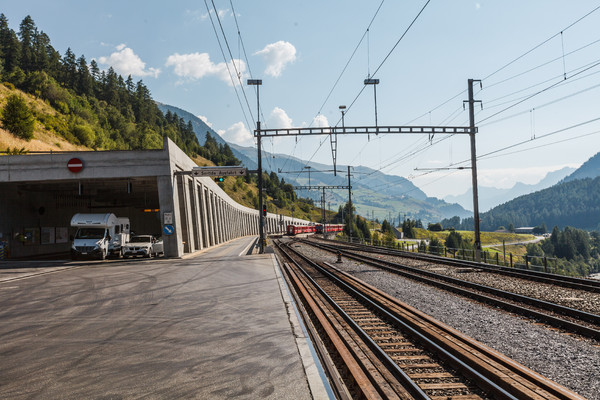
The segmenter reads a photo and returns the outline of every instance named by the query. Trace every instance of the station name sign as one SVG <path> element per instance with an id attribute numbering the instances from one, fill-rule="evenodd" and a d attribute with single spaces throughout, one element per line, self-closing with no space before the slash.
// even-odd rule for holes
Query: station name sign
<path id="1" fill-rule="evenodd" d="M 229 166 L 222 166 L 220 167 L 194 167 L 191 172 L 191 175 L 195 177 L 220 176 L 241 176 L 245 175 L 247 170 L 245 167 Z"/>

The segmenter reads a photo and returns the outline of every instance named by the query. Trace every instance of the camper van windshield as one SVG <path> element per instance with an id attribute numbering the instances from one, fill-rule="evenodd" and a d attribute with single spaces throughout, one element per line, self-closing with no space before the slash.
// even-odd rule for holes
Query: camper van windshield
<path id="1" fill-rule="evenodd" d="M 100 239 L 104 238 L 105 230 L 104 228 L 80 228 L 77 232 L 75 238 L 78 239 Z"/>

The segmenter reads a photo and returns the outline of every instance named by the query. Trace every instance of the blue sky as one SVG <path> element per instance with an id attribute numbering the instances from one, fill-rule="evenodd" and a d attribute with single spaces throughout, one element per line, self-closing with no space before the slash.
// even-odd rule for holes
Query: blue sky
<path id="1" fill-rule="evenodd" d="M 370 74 L 381 80 L 377 88 L 378 125 L 468 125 L 468 113 L 462 109 L 469 78 L 483 79 L 483 89 L 476 88 L 476 98 L 482 100 L 484 109 L 477 112 L 477 142 L 479 185 L 509 187 L 516 182 L 535 183 L 547 173 L 565 166 L 578 166 L 600 150 L 599 98 L 600 72 L 600 10 L 573 24 L 598 6 L 597 1 L 525 1 L 431 1 L 402 40 L 398 41 L 427 1 L 262 1 L 213 0 L 164 2 L 123 0 L 94 2 L 67 0 L 43 1 L 34 0 L 4 1 L 0 8 L 15 31 L 25 15 L 31 15 L 39 29 L 49 34 L 53 45 L 62 55 L 69 46 L 76 55 L 97 60 L 103 69 L 112 65 L 118 73 L 145 81 L 155 99 L 201 116 L 228 141 L 251 146 L 255 144 L 251 132 L 256 115 L 256 95 L 252 87 L 234 85 L 226 65 L 233 65 L 219 26 L 220 21 L 242 82 L 251 76 L 264 80 L 260 91 L 261 119 L 268 128 L 337 125 L 340 120 L 339 105 L 347 105 L 346 126 L 375 125 L 373 88 L 363 88 L 363 80 Z M 441 137 L 381 135 L 376 137 L 350 136 L 338 137 L 338 166 L 361 165 L 409 178 L 429 195 L 440 197 L 465 192 L 471 185 L 470 171 L 453 169 L 470 157 L 468 136 Z M 264 149 L 331 164 L 329 141 L 326 137 L 264 139 Z M 225 53 L 224 59 L 211 22 L 212 18 Z"/>

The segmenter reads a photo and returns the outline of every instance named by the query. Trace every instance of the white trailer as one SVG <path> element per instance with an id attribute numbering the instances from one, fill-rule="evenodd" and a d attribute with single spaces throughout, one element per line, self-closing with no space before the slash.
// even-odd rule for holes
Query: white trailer
<path id="1" fill-rule="evenodd" d="M 71 226 L 79 228 L 72 239 L 71 252 L 72 259 L 77 259 L 81 257 L 97 257 L 104 260 L 108 255 L 120 256 L 122 245 L 129 241 L 130 227 L 129 219 L 125 217 L 116 217 L 113 213 L 95 214 L 77 213 L 72 217 Z"/>

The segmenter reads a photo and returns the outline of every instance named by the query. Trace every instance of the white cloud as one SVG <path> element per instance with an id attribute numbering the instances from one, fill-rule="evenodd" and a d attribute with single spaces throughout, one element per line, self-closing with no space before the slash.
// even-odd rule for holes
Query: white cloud
<path id="1" fill-rule="evenodd" d="M 112 66 L 115 71 L 120 74 L 125 76 L 129 75 L 136 76 L 152 76 L 157 78 L 160 72 L 160 69 L 152 68 L 146 68 L 146 63 L 142 61 L 140 57 L 134 53 L 132 49 L 127 47 L 125 44 L 121 44 L 116 47 L 117 51 L 113 52 L 110 56 L 97 58 L 101 64 Z"/>
<path id="2" fill-rule="evenodd" d="M 184 14 L 193 21 L 203 21 L 209 18 L 209 13 L 201 10 L 186 10 Z M 222 19 L 227 16 L 231 16 L 234 14 L 228 9 L 217 9 L 218 17 Z M 214 10 L 211 8 L 210 13 L 214 15 Z"/>
<path id="3" fill-rule="evenodd" d="M 210 122 L 209 122 L 207 117 L 206 116 L 198 115 L 197 117 L 201 120 L 208 126 L 212 128 L 213 126 L 214 125 Z"/>
<path id="4" fill-rule="evenodd" d="M 237 122 L 230 127 L 226 130 L 219 130 L 217 133 L 224 139 L 229 142 L 234 143 L 238 145 L 245 146 L 254 145 L 254 139 L 252 134 L 245 126 L 242 122 Z"/>
<path id="5" fill-rule="evenodd" d="M 267 63 L 267 67 L 265 70 L 265 74 L 275 77 L 279 77 L 286 65 L 295 61 L 296 59 L 296 48 L 291 43 L 283 41 L 279 41 L 275 43 L 269 44 L 263 49 L 253 54 L 256 55 L 261 55 Z"/>
<path id="6" fill-rule="evenodd" d="M 329 127 L 330 125 L 325 115 L 319 114 L 313 119 L 312 126 L 319 127 Z"/>
<path id="7" fill-rule="evenodd" d="M 278 128 L 282 129 L 293 128 L 292 120 L 287 114 L 284 110 L 276 106 L 272 111 L 268 119 L 267 123 L 268 127 L 273 129 Z"/>
<path id="8" fill-rule="evenodd" d="M 192 79 L 200 79 L 206 76 L 214 76 L 232 86 L 231 78 L 226 63 L 220 63 L 216 64 L 211 61 L 208 53 L 197 53 L 181 54 L 176 53 L 168 57 L 165 66 L 174 68 L 175 74 L 181 77 Z M 242 82 L 246 74 L 246 65 L 242 60 L 236 59 L 228 63 L 230 72 L 235 74 L 234 62 Z"/>

